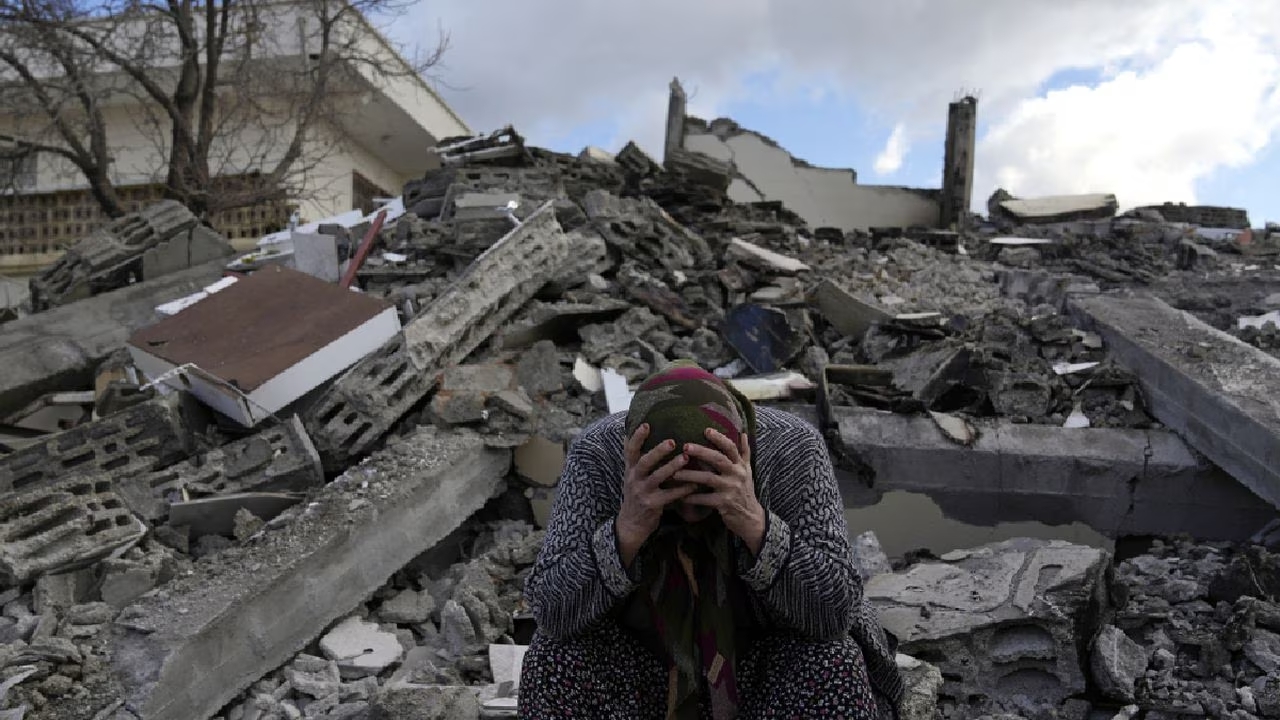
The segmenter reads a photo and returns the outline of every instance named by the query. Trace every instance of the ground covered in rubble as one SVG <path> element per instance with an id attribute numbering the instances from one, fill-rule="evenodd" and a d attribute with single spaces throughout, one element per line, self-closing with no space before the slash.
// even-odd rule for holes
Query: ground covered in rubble
<path id="1" fill-rule="evenodd" d="M 849 232 L 809 227 L 778 203 L 734 204 L 727 199 L 730 171 L 704 166 L 661 166 L 630 144 L 614 158 L 555 154 L 507 137 L 475 140 L 404 191 L 404 213 L 385 226 L 357 275 L 365 294 L 391 301 L 405 329 L 300 404 L 295 416 L 250 432 L 212 419 L 183 393 L 162 394 L 128 379 L 119 353 L 93 368 L 109 388 L 80 422 L 0 458 L 0 719 L 129 720 L 113 651 L 131 647 L 131 683 L 175 682 L 172 667 L 151 668 L 147 652 L 189 631 L 205 642 L 250 610 L 261 578 L 284 578 L 297 558 L 367 547 L 401 550 L 404 561 L 371 581 L 360 573 L 376 559 L 344 556 L 315 586 L 360 595 L 312 628 L 299 620 L 286 647 L 250 648 L 261 657 L 288 657 L 225 689 L 221 720 L 503 717 L 515 704 L 519 652 L 533 630 L 520 591 L 536 553 L 567 442 L 616 403 L 616 394 L 673 358 L 689 357 L 748 388 L 762 401 L 792 400 L 828 413 L 839 405 L 931 416 L 943 428 L 975 418 L 1034 426 L 1158 429 L 1136 378 L 1095 333 L 1079 329 L 1064 312 L 1067 292 L 1147 290 L 1260 348 L 1275 351 L 1275 324 L 1238 322 L 1280 308 L 1280 279 L 1262 255 L 1203 238 L 1152 213 L 1027 227 L 1004 220 L 954 232 Z M 1115 564 L 1100 550 L 1034 542 L 890 561 L 868 540 L 859 544 L 870 587 L 915 624 L 954 612 L 947 636 L 911 640 L 912 718 L 1280 718 L 1280 559 L 1261 548 L 1166 541 Z M 444 538 L 420 556 L 391 531 L 370 541 L 361 533 L 404 507 L 430 507 L 452 479 L 470 509 L 431 528 Z M 1009 583 L 1000 614 L 972 603 L 998 569 Z M 447 459 L 483 475 L 500 492 L 467 495 Z M 366 228 L 331 227 L 337 261 L 350 260 Z M 997 647 L 990 682 L 955 663 Z M 195 244 L 191 219 L 167 205 L 162 216 Z M 242 650 L 270 632 L 255 626 L 225 640 Z M 946 602 L 913 596 L 970 577 Z M 94 255 L 84 252 L 55 267 L 62 280 L 87 276 L 72 269 Z M 46 284 L 45 304 L 73 296 L 70 286 Z M 164 651 L 157 665 L 183 654 Z"/>

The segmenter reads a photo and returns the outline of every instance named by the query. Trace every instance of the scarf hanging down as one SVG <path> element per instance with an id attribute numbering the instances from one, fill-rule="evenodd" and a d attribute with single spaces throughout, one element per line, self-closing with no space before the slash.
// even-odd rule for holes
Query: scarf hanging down
<path id="1" fill-rule="evenodd" d="M 641 585 L 626 611 L 631 626 L 659 646 L 668 663 L 667 720 L 691 720 L 699 717 L 702 688 L 706 688 L 715 720 L 736 717 L 740 697 L 737 685 L 737 652 L 744 643 L 744 634 L 750 621 L 744 589 L 736 574 L 732 537 L 717 514 L 691 524 L 668 512 L 638 558 Z M 754 439 L 755 421 L 752 404 L 719 378 L 688 361 L 676 361 L 645 381 L 633 397 L 625 426 L 628 438 L 642 423 L 650 424 L 650 434 L 643 446 L 644 453 L 668 439 L 676 441 L 675 456 L 687 442 L 708 445 L 705 429 L 715 428 L 737 444 L 743 434 Z"/>

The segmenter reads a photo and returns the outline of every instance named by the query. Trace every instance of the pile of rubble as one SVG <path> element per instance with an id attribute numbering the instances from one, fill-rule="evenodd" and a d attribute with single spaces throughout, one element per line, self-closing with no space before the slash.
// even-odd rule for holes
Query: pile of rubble
<path id="1" fill-rule="evenodd" d="M 575 157 L 531 147 L 509 128 L 492 136 L 454 139 L 437 148 L 441 167 L 406 187 L 403 197 L 366 217 L 357 212 L 266 237 L 257 251 L 236 259 L 167 203 L 109 226 L 33 283 L 34 315 L 7 324 L 15 372 L 0 384 L 5 416 L 0 490 L 0 718 L 25 720 L 500 717 L 513 714 L 522 648 L 532 631 L 519 591 L 538 548 L 568 443 L 588 422 L 626 407 L 633 384 L 673 357 L 692 357 L 760 402 L 782 402 L 823 427 L 841 464 L 872 484 L 892 482 L 895 463 L 954 468 L 959 479 L 987 479 L 1012 498 L 1056 462 L 1040 493 L 1058 504 L 1097 502 L 1117 528 L 1141 533 L 1143 508 L 1183 508 L 1190 515 L 1231 511 L 1237 535 L 1263 504 L 1239 483 L 1272 501 L 1263 443 L 1243 446 L 1244 465 L 1211 455 L 1235 480 L 1163 429 L 1187 413 L 1156 411 L 1148 366 L 1161 344 L 1131 348 L 1122 331 L 1165 310 L 1119 300 L 1100 309 L 1077 299 L 1106 285 L 1165 287 L 1186 238 L 1163 220 L 1120 218 L 1078 203 L 1054 223 L 1007 198 L 994 225 L 963 231 L 846 232 L 809 226 L 777 202 L 737 204 L 727 199 L 734 166 L 682 151 L 660 165 L 631 144 L 615 156 L 591 150 Z M 1117 692 L 1111 659 L 1084 650 L 1093 642 L 1131 654 L 1117 634 L 1167 617 L 1145 597 L 1161 585 L 1126 573 L 1136 564 L 1167 562 L 1163 548 L 1119 566 L 1131 598 L 1108 627 L 1110 557 L 1094 548 L 1019 540 L 869 574 L 868 590 L 903 643 L 916 717 L 970 718 L 993 712 L 1080 719 L 1134 701 L 1154 718 L 1173 712 L 1155 684 Z M 1178 431 L 1208 454 L 1231 424 L 1207 417 Z M 1265 397 L 1268 385 L 1233 379 L 1217 391 Z M 1194 392 L 1224 377 L 1211 352 Z M 917 447 L 890 431 L 898 421 L 928 434 Z M 176 242 L 187 248 L 184 263 L 156 264 Z M 1260 713 L 1268 686 L 1244 674 Z M 1195 566 L 1201 583 L 1219 569 Z M 18 345 L 40 361 L 20 363 Z"/>

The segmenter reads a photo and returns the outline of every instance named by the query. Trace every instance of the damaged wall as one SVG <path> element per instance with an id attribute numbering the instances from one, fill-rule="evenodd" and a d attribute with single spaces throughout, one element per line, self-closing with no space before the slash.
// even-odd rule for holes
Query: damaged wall
<path id="1" fill-rule="evenodd" d="M 858 184 L 855 170 L 812 167 L 795 159 L 785 150 L 754 132 L 735 127 L 730 129 L 717 122 L 707 125 L 691 118 L 686 121 L 683 143 L 685 149 L 733 163 L 742 177 L 734 179 L 729 188 L 729 197 L 736 202 L 781 201 L 789 209 L 804 218 L 811 227 L 837 227 L 844 231 L 867 230 L 872 227 L 935 226 L 940 216 L 940 193 L 935 190 Z"/>
<path id="2" fill-rule="evenodd" d="M 729 197 L 736 202 L 780 201 L 814 228 L 835 227 L 847 232 L 882 227 L 950 227 L 958 218 L 944 216 L 943 190 L 859 184 L 855 170 L 815 167 L 795 158 L 771 139 L 722 118 L 708 123 L 686 114 L 686 97 L 677 79 L 671 84 L 665 149 L 668 159 L 678 147 L 732 164 L 737 172 L 728 189 Z M 967 101 L 962 119 L 953 111 L 949 116 L 949 130 L 949 147 L 957 144 L 956 151 L 947 153 L 946 163 L 955 166 L 951 186 L 954 208 L 968 209 L 972 183 L 972 161 L 971 140 L 976 119 L 976 101 Z"/>

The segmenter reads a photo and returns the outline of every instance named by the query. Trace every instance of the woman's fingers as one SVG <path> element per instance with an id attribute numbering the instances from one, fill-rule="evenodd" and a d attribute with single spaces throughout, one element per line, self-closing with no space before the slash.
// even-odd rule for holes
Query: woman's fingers
<path id="1" fill-rule="evenodd" d="M 716 473 L 698 470 L 685 469 L 677 472 L 671 478 L 677 482 L 686 483 L 691 483 L 696 485 L 719 489 L 725 486 L 726 482 L 724 477 Z"/>
<path id="2" fill-rule="evenodd" d="M 656 488 L 679 472 L 687 464 L 687 459 L 685 455 L 681 454 L 672 459 L 658 468 L 647 476 L 646 484 L 651 488 Z"/>
<path id="3" fill-rule="evenodd" d="M 691 443 L 684 446 L 685 455 L 698 460 L 722 474 L 727 474 L 733 470 L 735 463 L 721 451 L 698 444 Z"/>
<path id="4" fill-rule="evenodd" d="M 724 434 L 712 428 L 706 428 L 704 434 L 714 447 L 720 451 L 731 463 L 736 464 L 740 462 L 741 458 L 738 446 Z"/>
<path id="5" fill-rule="evenodd" d="M 625 447 L 625 458 L 628 466 L 634 466 L 639 462 L 641 455 L 641 449 L 649 434 L 650 428 L 647 423 L 641 425 L 627 440 Z"/>

